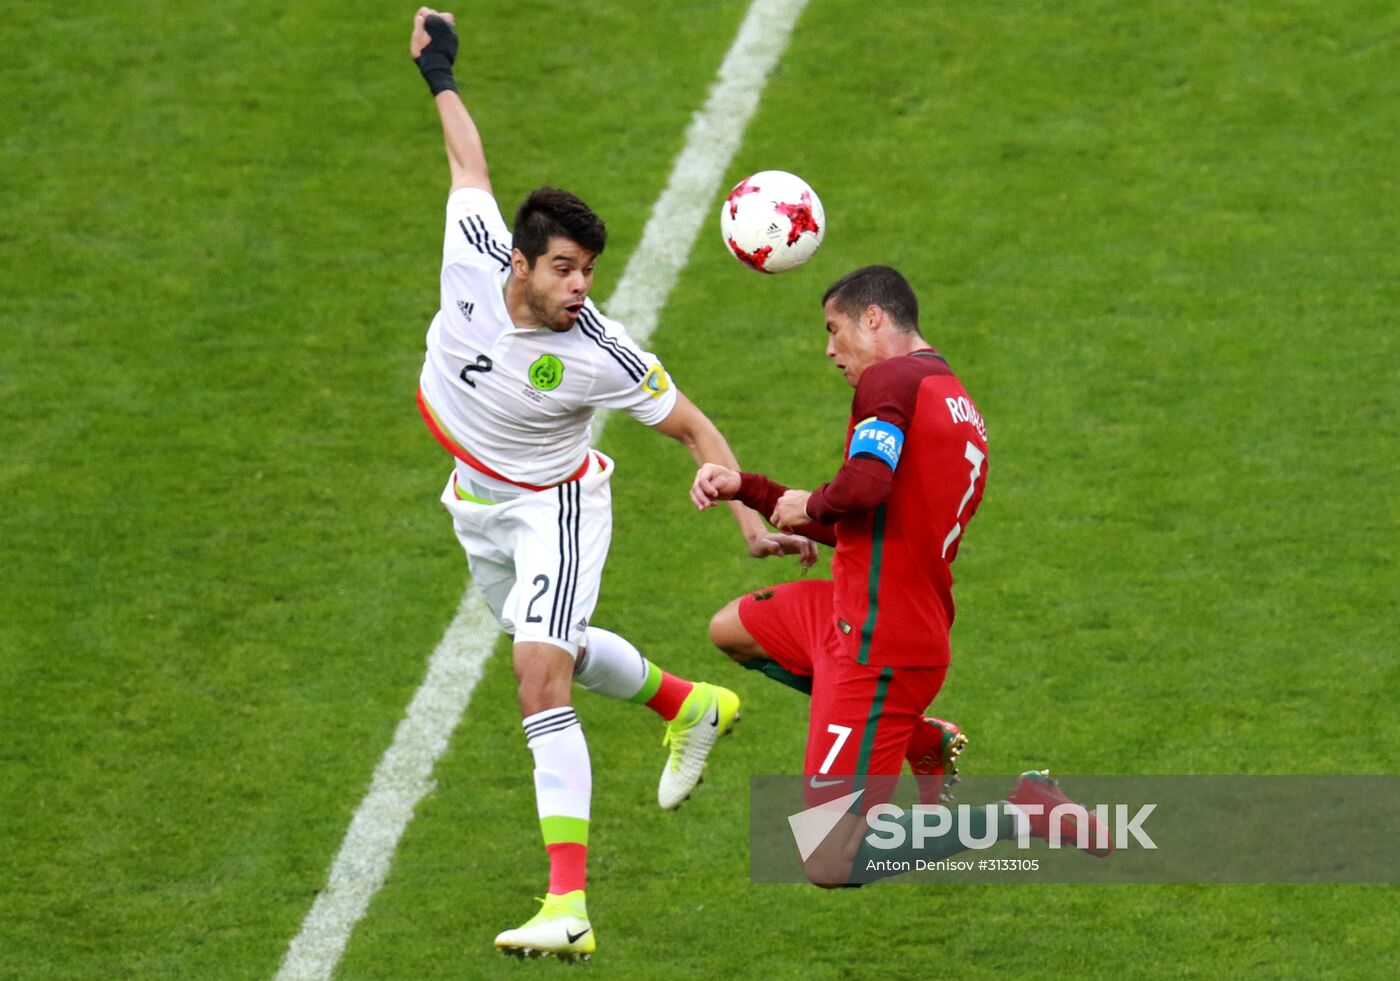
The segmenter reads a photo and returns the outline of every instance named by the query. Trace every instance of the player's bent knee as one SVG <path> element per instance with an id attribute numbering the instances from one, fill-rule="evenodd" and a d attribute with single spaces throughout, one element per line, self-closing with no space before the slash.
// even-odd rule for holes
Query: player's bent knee
<path id="1" fill-rule="evenodd" d="M 803 869 L 809 881 L 820 888 L 844 888 L 852 885 L 853 872 L 865 830 L 865 820 L 859 813 L 846 813 L 838 822 L 815 849 L 803 861 Z"/>
<path id="2" fill-rule="evenodd" d="M 814 854 L 802 864 L 804 872 L 811 883 L 819 888 L 828 889 L 848 888 L 852 885 L 851 878 L 852 862 L 839 856 Z"/>
<path id="3" fill-rule="evenodd" d="M 709 623 L 709 636 L 714 646 L 724 649 L 729 641 L 732 634 L 733 621 L 737 619 L 737 599 L 727 604 L 714 614 Z"/>
<path id="4" fill-rule="evenodd" d="M 547 644 L 526 642 L 514 645 L 513 660 L 518 683 L 517 692 L 523 715 L 528 716 L 547 709 L 570 704 L 573 675 L 573 658 L 564 649 Z"/>
<path id="5" fill-rule="evenodd" d="M 756 642 L 744 628 L 738 612 L 740 600 L 736 598 L 714 614 L 709 625 L 709 635 L 713 644 L 737 662 L 742 663 L 762 654 Z"/>

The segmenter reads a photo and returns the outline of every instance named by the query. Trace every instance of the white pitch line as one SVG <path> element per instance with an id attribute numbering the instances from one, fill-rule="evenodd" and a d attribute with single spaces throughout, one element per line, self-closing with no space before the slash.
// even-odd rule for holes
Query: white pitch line
<path id="1" fill-rule="evenodd" d="M 330 980 L 356 926 L 386 878 L 399 841 L 420 801 L 433 789 L 432 772 L 468 706 L 494 644 L 499 627 L 477 591 L 468 586 L 457 613 L 429 659 L 426 678 L 412 700 L 390 746 L 374 770 L 369 791 L 357 809 L 331 867 L 326 887 L 318 896 L 287 951 L 276 977 L 277 981 Z M 768 78 L 788 44 L 793 27 L 808 0 L 754 0 L 724 60 L 704 106 L 691 118 L 684 147 L 613 295 L 604 305 L 609 316 L 628 325 L 629 335 L 645 346 L 694 244 L 716 186 L 734 156 Z M 607 421 L 601 412 L 594 425 L 595 443 Z"/>

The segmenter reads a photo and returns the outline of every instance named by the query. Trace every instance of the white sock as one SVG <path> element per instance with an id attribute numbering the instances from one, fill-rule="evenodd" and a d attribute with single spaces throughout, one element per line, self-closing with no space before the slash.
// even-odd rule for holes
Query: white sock
<path id="1" fill-rule="evenodd" d="M 640 691 L 648 676 L 648 664 L 642 654 L 626 639 L 610 631 L 591 626 L 586 631 L 585 647 L 575 666 L 574 680 L 581 687 L 607 697 L 624 700 L 630 699 Z"/>
<path id="2" fill-rule="evenodd" d="M 591 793 L 591 765 L 585 738 L 572 706 L 563 706 L 546 710 L 525 718 L 522 723 L 535 764 L 534 775 L 538 813 L 541 820 L 551 817 L 577 818 L 585 821 L 589 820 Z"/>

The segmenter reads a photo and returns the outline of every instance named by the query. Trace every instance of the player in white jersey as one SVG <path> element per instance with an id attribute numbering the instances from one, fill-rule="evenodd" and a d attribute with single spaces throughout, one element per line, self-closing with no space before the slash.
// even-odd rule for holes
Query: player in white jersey
<path id="1" fill-rule="evenodd" d="M 739 699 L 728 689 L 681 679 L 662 671 L 619 635 L 590 625 L 611 534 L 610 485 L 614 462 L 587 444 L 596 409 L 619 409 L 683 444 L 697 462 L 739 467 L 721 433 L 675 386 L 656 357 L 632 342 L 621 325 L 603 316 L 588 298 L 595 262 L 607 242 L 604 225 L 579 198 L 557 188 L 537 188 L 518 209 L 511 233 L 493 197 L 480 135 L 456 91 L 452 70 L 457 44 L 452 15 L 421 8 L 416 14 L 409 49 L 429 85 L 441 120 L 451 175 L 442 263 L 440 308 L 430 325 L 417 402 L 426 424 L 457 462 L 443 494 L 475 582 L 512 642 L 524 731 L 532 754 L 538 811 L 552 871 L 542 910 L 522 927 L 499 934 L 495 945 L 505 953 L 587 957 L 596 947 L 584 900 L 591 775 L 587 745 L 571 705 L 573 683 L 607 696 L 646 704 L 666 720 L 669 752 L 657 793 L 662 808 L 677 808 L 697 784 L 710 748 L 738 719 Z M 809 565 L 816 548 L 804 538 L 767 532 L 757 514 L 735 504 L 733 511 L 752 555 L 798 554 Z"/>

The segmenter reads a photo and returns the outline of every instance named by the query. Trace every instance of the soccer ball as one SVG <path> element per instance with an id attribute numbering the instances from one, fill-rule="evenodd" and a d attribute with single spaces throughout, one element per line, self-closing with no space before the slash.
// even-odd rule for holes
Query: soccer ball
<path id="1" fill-rule="evenodd" d="M 740 182 L 728 195 L 721 208 L 721 233 L 728 248 L 738 261 L 761 273 L 780 273 L 800 266 L 814 255 L 820 246 L 825 232 L 824 210 L 818 196 L 804 180 L 788 172 L 771 170 L 757 173 Z"/>

